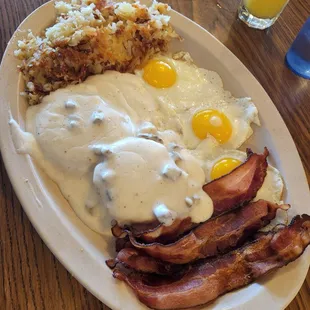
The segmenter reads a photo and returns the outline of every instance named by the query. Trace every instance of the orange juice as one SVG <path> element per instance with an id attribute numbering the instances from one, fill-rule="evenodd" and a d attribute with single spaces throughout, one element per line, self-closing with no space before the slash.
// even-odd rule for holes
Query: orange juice
<path id="1" fill-rule="evenodd" d="M 288 1 L 289 0 L 243 0 L 245 6 L 250 13 L 256 17 L 261 18 L 267 18 L 271 19 L 277 16 L 282 10 Z"/>

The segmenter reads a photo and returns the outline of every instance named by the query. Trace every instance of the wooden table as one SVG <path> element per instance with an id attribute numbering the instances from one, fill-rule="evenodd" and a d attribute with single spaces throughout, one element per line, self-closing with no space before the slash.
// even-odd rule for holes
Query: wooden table
<path id="1" fill-rule="evenodd" d="M 295 76 L 285 67 L 283 62 L 285 54 L 302 25 L 310 14 L 310 2 L 305 0 L 291 0 L 288 6 L 275 25 L 269 31 L 258 31 L 250 29 L 236 19 L 238 0 L 172 0 L 167 2 L 176 10 L 194 20 L 214 35 L 222 42 L 245 64 L 264 87 L 276 105 L 287 125 L 294 139 L 301 156 L 309 181 L 310 181 L 310 82 Z M 86 309 L 108 309 L 77 282 L 56 259 L 39 237 L 26 216 L 12 188 L 1 159 L 0 168 L 0 298 L 0 309 L 27 309 L 31 310 L 52 309 Z M 46 0 L 0 0 L 0 54 L 2 54 L 11 35 L 22 20 Z M 310 309 L 310 272 L 307 279 L 298 295 L 287 309 L 292 310 L 303 310 Z"/>

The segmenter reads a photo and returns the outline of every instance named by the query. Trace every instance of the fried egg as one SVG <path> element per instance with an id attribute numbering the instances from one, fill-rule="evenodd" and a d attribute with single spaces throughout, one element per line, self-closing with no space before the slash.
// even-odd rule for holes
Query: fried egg
<path id="1" fill-rule="evenodd" d="M 206 182 L 208 183 L 229 173 L 246 161 L 248 155 L 244 152 L 236 150 L 217 150 L 217 154 L 215 157 L 211 158 L 205 162 L 205 168 Z M 275 168 L 268 164 L 267 173 L 264 182 L 262 186 L 255 197 L 254 201 L 261 199 L 280 204 L 282 203 L 282 198 L 283 194 L 284 186 L 283 180 L 279 171 Z"/>
<path id="2" fill-rule="evenodd" d="M 162 113 L 176 119 L 176 123 L 179 128 L 169 128 L 180 132 L 185 145 L 190 149 L 196 149 L 204 140 L 213 138 L 221 148 L 233 149 L 237 149 L 252 135 L 253 131 L 250 124 L 254 123 L 260 125 L 257 109 L 249 98 L 235 99 L 230 92 L 224 90 L 222 81 L 220 77 L 217 73 L 203 69 L 197 67 L 190 62 L 187 54 L 187 61 L 184 61 L 184 54 L 182 59 L 176 59 L 160 56 L 146 64 L 142 70 L 139 70 L 135 73 L 143 79 L 149 91 L 159 103 Z"/>

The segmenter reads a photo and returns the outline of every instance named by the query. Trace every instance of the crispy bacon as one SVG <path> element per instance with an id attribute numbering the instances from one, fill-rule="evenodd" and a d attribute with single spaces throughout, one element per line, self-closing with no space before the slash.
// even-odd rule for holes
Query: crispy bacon
<path id="1" fill-rule="evenodd" d="M 237 211 L 233 211 L 208 221 L 195 228 L 188 234 L 174 243 L 165 245 L 160 243 L 144 244 L 139 242 L 131 234 L 130 239 L 133 246 L 142 250 L 153 257 L 168 262 L 176 264 L 183 264 L 191 262 L 195 260 L 225 253 L 241 245 L 251 235 L 252 235 L 260 229 L 269 224 L 271 220 L 275 218 L 277 210 L 280 208 L 286 210 L 290 207 L 287 205 L 280 206 L 260 199 L 259 201 L 251 203 Z"/>
<path id="2" fill-rule="evenodd" d="M 113 270 L 118 264 L 122 264 L 132 269 L 146 273 L 153 273 L 163 275 L 171 275 L 175 273 L 185 272 L 187 268 L 179 265 L 171 264 L 161 261 L 151 257 L 136 249 L 132 248 L 125 248 L 120 251 L 115 259 L 106 260 L 106 264 Z"/>
<path id="3" fill-rule="evenodd" d="M 158 221 L 158 226 L 153 229 L 146 231 L 142 233 L 138 231 L 133 232 L 135 233 L 130 233 L 130 235 L 133 235 L 142 240 L 148 243 L 155 242 L 153 241 L 159 242 L 164 244 L 166 243 L 173 242 L 178 239 L 179 236 L 187 232 L 197 225 L 197 224 L 192 223 L 191 219 L 192 218 L 188 217 L 183 219 L 176 219 L 171 226 L 167 226 L 161 225 Z"/>
<path id="4" fill-rule="evenodd" d="M 263 154 L 254 154 L 251 150 L 247 149 L 248 157 L 246 162 L 227 175 L 207 184 L 203 187 L 204 191 L 209 194 L 213 201 L 214 205 L 214 212 L 212 218 L 227 212 L 247 203 L 254 198 L 264 181 L 268 165 L 267 161 L 268 151 L 266 147 Z M 157 220 L 149 223 L 136 224 L 129 226 L 123 228 L 116 224 L 112 229 L 113 235 L 118 238 L 123 237 L 128 233 L 148 243 L 157 242 L 165 244 L 177 240 L 179 236 L 184 234 L 194 228 L 197 224 L 192 223 L 190 218 L 176 220 L 171 226 L 163 226 Z"/>
<path id="5" fill-rule="evenodd" d="M 204 304 L 211 301 L 228 292 L 247 285 L 265 274 L 282 267 L 297 259 L 303 252 L 310 242 L 310 215 L 304 215 L 295 217 L 289 226 L 282 226 L 279 230 L 275 230 L 266 234 L 261 234 L 254 242 L 225 255 L 214 259 L 207 259 L 199 262 L 192 265 L 190 270 L 179 277 L 167 277 L 144 274 L 130 270 L 126 270 L 116 267 L 113 273 L 114 277 L 127 283 L 133 290 L 141 302 L 154 309 L 175 309 L 186 308 Z"/>
<path id="6" fill-rule="evenodd" d="M 176 219 L 171 226 L 164 226 L 157 220 L 152 222 L 139 224 L 134 224 L 130 226 L 121 227 L 116 223 L 112 228 L 112 233 L 114 237 L 119 238 L 123 238 L 129 234 L 141 239 L 146 242 L 150 243 L 156 241 L 156 242 L 167 243 L 175 241 L 181 235 L 198 225 L 191 222 L 191 218 L 188 217 L 184 219 Z"/>
<path id="7" fill-rule="evenodd" d="M 261 155 L 253 153 L 250 149 L 247 149 L 248 158 L 246 162 L 235 169 L 230 173 L 203 186 L 203 190 L 213 199 L 214 209 L 213 217 L 224 213 L 247 203 L 253 199 L 256 196 L 257 192 L 261 187 L 264 181 L 267 171 L 268 164 L 267 159 L 269 152 L 266 147 Z"/>
<path id="8" fill-rule="evenodd" d="M 124 237 L 126 238 L 119 238 L 115 240 L 115 248 L 116 252 L 120 252 L 122 249 L 127 248 L 133 248 L 133 247 L 129 239 L 129 236 Z"/>

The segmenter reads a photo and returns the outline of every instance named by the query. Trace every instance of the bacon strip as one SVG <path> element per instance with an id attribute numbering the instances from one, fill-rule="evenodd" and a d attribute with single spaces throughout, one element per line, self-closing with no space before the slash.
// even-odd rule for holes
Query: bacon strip
<path id="1" fill-rule="evenodd" d="M 260 199 L 259 201 L 251 203 L 239 210 L 228 213 L 206 222 L 195 228 L 188 234 L 174 243 L 165 245 L 159 243 L 145 244 L 138 242 L 136 238 L 130 235 L 130 240 L 133 246 L 142 250 L 153 257 L 168 262 L 176 264 L 185 264 L 193 261 L 199 259 L 226 253 L 238 246 L 242 245 L 247 238 L 252 235 L 260 229 L 269 224 L 271 220 L 275 218 L 276 213 L 279 208 L 287 210 L 290 206 L 286 205 L 280 206 Z"/>
<path id="2" fill-rule="evenodd" d="M 264 182 L 268 165 L 267 161 L 267 157 L 269 153 L 267 147 L 261 155 L 252 153 L 248 148 L 248 157 L 247 161 L 228 174 L 203 186 L 204 191 L 209 194 L 214 204 L 214 212 L 212 218 L 232 210 L 247 203 L 254 198 Z M 124 236 L 129 233 L 147 243 L 158 242 L 165 244 L 175 241 L 180 236 L 194 228 L 197 224 L 192 223 L 190 218 L 176 220 L 171 226 L 163 226 L 157 220 L 150 223 L 137 224 L 123 228 L 117 225 L 112 228 L 113 235 L 118 238 Z"/>
<path id="3" fill-rule="evenodd" d="M 155 228 L 142 233 L 137 232 L 139 231 L 130 232 L 129 235 L 133 235 L 142 240 L 148 243 L 155 242 L 159 242 L 164 244 L 176 241 L 179 236 L 187 232 L 199 224 L 192 223 L 191 219 L 192 218 L 188 217 L 184 219 L 176 219 L 171 226 L 165 226 L 159 223 L 159 225 Z"/>
<path id="4" fill-rule="evenodd" d="M 172 264 L 167 263 L 148 256 L 142 252 L 136 249 L 132 248 L 125 248 L 120 251 L 115 259 L 107 260 L 106 263 L 111 269 L 114 269 L 118 264 L 122 264 L 130 268 L 141 272 L 148 273 L 153 273 L 163 275 L 171 275 L 175 273 L 186 272 L 187 268 L 183 266 Z"/>
<path id="5" fill-rule="evenodd" d="M 112 227 L 112 234 L 117 238 L 122 238 L 129 234 L 141 239 L 148 243 L 155 242 L 168 243 L 177 240 L 179 236 L 187 232 L 191 229 L 198 225 L 191 222 L 191 218 L 188 218 L 182 219 L 176 219 L 171 226 L 166 226 L 162 225 L 159 221 L 155 221 L 151 223 L 138 224 L 134 224 L 130 226 L 121 227 L 117 224 Z"/>
<path id="6" fill-rule="evenodd" d="M 310 242 L 310 215 L 304 215 L 302 216 L 297 216 L 292 222 L 290 226 L 283 227 L 277 231 L 273 231 L 261 236 L 255 241 L 235 251 L 218 258 L 206 260 L 192 265 L 191 269 L 184 275 L 178 278 L 175 278 L 143 274 L 130 270 L 122 270 L 122 268 L 116 268 L 113 273 L 114 277 L 127 283 L 133 290 L 141 302 L 154 309 L 178 309 L 191 307 L 207 303 L 228 292 L 247 285 L 265 274 L 282 267 L 297 259 L 303 252 Z"/>
<path id="7" fill-rule="evenodd" d="M 256 197 L 257 192 L 261 187 L 264 181 L 267 171 L 268 164 L 267 159 L 269 152 L 266 147 L 261 155 L 253 153 L 250 149 L 247 149 L 248 158 L 246 162 L 235 169 L 230 173 L 203 186 L 203 190 L 213 199 L 214 209 L 213 217 L 217 216 L 238 207 L 247 203 Z"/>
<path id="8" fill-rule="evenodd" d="M 177 271 L 176 267 L 187 269 L 187 265 L 173 265 L 180 263 L 187 263 L 203 257 L 198 256 L 203 254 L 206 257 L 226 253 L 230 249 L 240 245 L 249 235 L 253 234 L 263 226 L 268 224 L 271 220 L 275 218 L 276 212 L 279 208 L 286 211 L 290 206 L 288 205 L 278 205 L 272 204 L 261 199 L 260 201 L 250 204 L 245 207 L 237 213 L 231 214 L 226 214 L 202 225 L 202 226 L 195 229 L 189 234 L 174 244 L 168 245 L 155 244 L 154 248 L 151 249 L 152 245 L 145 245 L 141 244 L 136 241 L 135 245 L 139 244 L 138 248 L 142 248 L 142 250 L 134 249 L 132 244 L 129 240 L 126 248 L 122 249 L 115 260 L 108 260 L 107 264 L 112 270 L 119 263 L 137 271 L 148 273 L 152 273 L 166 275 L 172 275 Z M 155 258 L 160 251 L 160 258 L 167 261 L 165 262 Z M 144 247 L 150 248 L 150 251 L 143 251 Z M 163 256 L 169 257 L 165 260 Z M 195 252 L 200 253 L 196 256 Z M 218 239 L 218 245 L 215 240 Z M 173 260 L 171 263 L 166 262 Z"/>
<path id="9" fill-rule="evenodd" d="M 127 236 L 123 238 L 119 238 L 115 240 L 115 248 L 116 252 L 120 252 L 122 249 L 127 248 L 133 248 L 133 247 L 129 239 L 129 236 Z"/>

